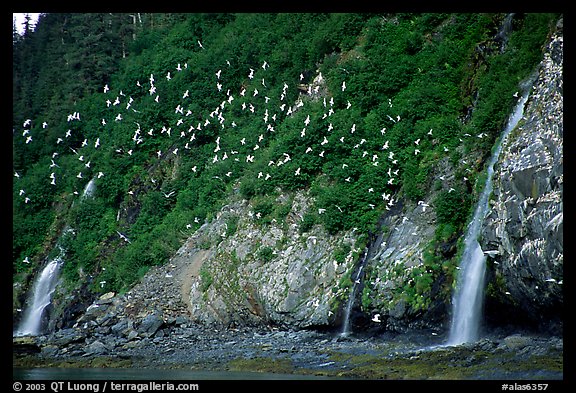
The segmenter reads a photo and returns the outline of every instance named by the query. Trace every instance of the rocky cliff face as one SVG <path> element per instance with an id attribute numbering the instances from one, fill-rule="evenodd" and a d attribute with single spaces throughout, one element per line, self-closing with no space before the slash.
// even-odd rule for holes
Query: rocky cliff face
<path id="1" fill-rule="evenodd" d="M 394 331 L 403 331 L 411 327 L 440 327 L 446 314 L 444 299 L 440 299 L 436 290 L 432 293 L 425 288 L 421 278 L 429 273 L 424 263 L 424 252 L 434 237 L 436 225 L 436 216 L 430 199 L 417 204 L 404 205 L 383 218 L 384 226 L 389 230 L 384 235 L 382 242 L 378 244 L 373 256 L 369 262 L 369 272 L 364 283 L 366 296 L 363 302 L 364 311 L 373 315 L 380 314 L 384 324 L 380 327 Z M 376 327 L 373 322 L 371 327 Z"/>
<path id="2" fill-rule="evenodd" d="M 314 197 L 304 192 L 279 194 L 267 210 L 234 194 L 218 214 L 193 233 L 168 263 L 151 269 L 138 285 L 124 295 L 115 297 L 116 315 L 125 315 L 136 321 L 153 316 L 159 321 L 174 321 L 184 315 L 203 326 L 233 327 L 245 325 L 274 326 L 293 329 L 314 328 L 337 328 L 342 322 L 342 312 L 354 284 L 351 278 L 365 251 L 368 255 L 355 305 L 354 325 L 362 325 L 362 330 L 379 329 L 402 331 L 411 328 L 431 328 L 440 333 L 448 319 L 452 286 L 450 265 L 426 258 L 427 249 L 435 237 L 437 219 L 434 208 L 434 192 L 416 204 L 394 199 L 393 207 L 380 219 L 380 231 L 371 237 L 353 230 L 333 236 L 318 226 L 306 227 L 303 217 L 314 207 Z M 509 316 L 511 321 L 545 322 L 559 317 L 562 304 L 563 253 L 562 242 L 563 215 L 562 200 L 562 36 L 559 30 L 551 40 L 525 111 L 525 118 L 507 140 L 497 165 L 490 213 L 485 222 L 482 238 L 482 249 L 490 255 L 486 315 Z M 446 189 L 453 185 L 455 168 L 447 159 L 440 162 L 432 178 Z M 452 237 L 442 244 L 441 257 L 449 261 L 456 253 L 456 238 Z M 480 157 L 466 157 L 478 161 Z"/>
<path id="3" fill-rule="evenodd" d="M 300 229 L 303 216 L 314 200 L 305 194 L 280 194 L 274 202 L 286 215 L 262 215 L 254 205 L 239 197 L 232 198 L 211 221 L 205 224 L 190 237 L 168 264 L 154 268 L 127 295 L 132 296 L 135 309 L 158 309 L 166 316 L 189 315 L 194 322 L 215 326 L 269 325 L 296 328 L 327 326 L 337 323 L 338 305 L 350 290 L 350 273 L 361 251 L 357 238 L 352 232 L 330 237 L 319 225 L 304 232 Z"/>
<path id="4" fill-rule="evenodd" d="M 301 218 L 310 207 L 311 200 L 300 193 L 293 196 L 281 195 L 277 198 L 276 203 L 290 210 L 284 219 L 273 219 L 265 225 L 252 206 L 241 200 L 230 204 L 223 209 L 215 220 L 198 231 L 180 250 L 177 257 L 196 261 L 199 274 L 187 276 L 188 283 L 183 288 L 185 299 L 189 302 L 192 319 L 203 323 L 230 324 L 269 324 L 298 328 L 327 325 L 335 319 L 336 299 L 347 291 L 346 279 L 359 251 L 353 233 L 347 233 L 342 236 L 330 236 L 321 229 L 313 228 L 305 233 L 300 233 Z M 203 257 L 198 257 L 198 253 L 203 253 Z"/>
<path id="5" fill-rule="evenodd" d="M 114 298 L 114 312 L 107 311 L 96 301 L 91 309 L 98 309 L 103 318 L 116 320 L 120 314 L 136 322 L 151 316 L 160 316 L 164 322 L 184 317 L 199 325 L 216 327 L 273 326 L 290 329 L 320 328 L 337 330 L 343 322 L 343 310 L 352 291 L 354 273 L 366 252 L 369 256 L 352 315 L 354 329 L 403 331 L 411 327 L 437 327 L 447 310 L 436 310 L 439 318 L 430 317 L 428 307 L 435 308 L 438 304 L 422 298 L 426 306 L 420 310 L 408 301 L 404 293 L 404 287 L 414 285 L 414 270 L 421 269 L 424 250 L 434 235 L 435 214 L 432 208 L 419 206 L 403 206 L 400 201 L 381 220 L 383 231 L 371 239 L 354 230 L 332 237 L 319 225 L 303 230 L 303 217 L 313 203 L 313 198 L 305 193 L 279 194 L 275 203 L 287 213 L 285 217 L 272 218 L 259 215 L 254 205 L 236 196 L 212 219 L 194 233 L 167 264 L 152 268 L 139 283 L 126 293 Z M 381 314 L 380 322 L 370 320 L 376 314 Z M 83 322 L 86 316 L 79 320 L 79 327 Z"/>
<path id="6" fill-rule="evenodd" d="M 384 231 L 370 239 L 355 230 L 332 236 L 319 225 L 304 229 L 303 217 L 313 204 L 313 197 L 302 192 L 293 194 L 280 194 L 275 201 L 276 211 L 284 211 L 285 215 L 261 215 L 256 205 L 236 196 L 211 220 L 198 229 L 183 245 L 169 263 L 151 269 L 138 284 L 118 300 L 126 315 L 138 319 L 156 313 L 168 320 L 184 316 L 201 325 L 218 327 L 253 326 L 275 326 L 292 329 L 313 328 L 337 329 L 342 324 L 343 310 L 352 291 L 354 273 L 365 252 L 370 253 L 354 310 L 354 324 L 365 329 L 384 329 L 401 331 L 412 326 L 428 326 L 430 321 L 417 313 L 403 294 L 403 287 L 414 284 L 413 269 L 421 269 L 423 251 L 434 235 L 435 214 L 431 207 L 404 206 L 399 201 L 381 220 Z M 369 320 L 375 313 L 382 314 L 381 323 Z M 371 300 L 362 299 L 362 293 Z"/>
<path id="7" fill-rule="evenodd" d="M 550 327 L 561 328 L 561 312 L 563 301 L 563 91 L 562 69 L 563 63 L 563 35 L 560 21 L 558 31 L 552 36 L 539 69 L 539 74 L 525 108 L 524 118 L 505 143 L 495 171 L 494 188 L 490 212 L 485 222 L 482 234 L 482 248 L 489 256 L 490 278 L 486 308 L 488 318 L 492 312 L 500 318 L 510 316 L 502 323 L 511 323 L 515 320 Z"/>

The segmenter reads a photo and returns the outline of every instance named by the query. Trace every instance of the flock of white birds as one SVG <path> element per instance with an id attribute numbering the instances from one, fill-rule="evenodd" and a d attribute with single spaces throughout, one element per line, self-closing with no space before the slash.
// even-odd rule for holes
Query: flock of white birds
<path id="1" fill-rule="evenodd" d="M 99 120 L 100 134 L 93 139 L 84 138 L 79 148 L 72 148 L 66 141 L 78 132 L 74 124 L 84 121 L 82 114 L 74 111 L 66 116 L 67 131 L 58 137 L 50 161 L 50 175 L 47 180 L 53 187 L 66 176 L 74 176 L 79 179 L 106 181 L 106 173 L 99 169 L 92 156 L 97 149 L 114 149 L 115 154 L 132 156 L 145 141 L 154 138 L 169 138 L 168 150 L 157 149 L 154 157 L 159 160 L 174 155 L 189 155 L 188 159 L 197 159 L 192 153 L 202 132 L 227 129 L 226 140 L 218 136 L 213 143 L 213 155 L 208 161 L 194 163 L 192 171 L 197 172 L 210 165 L 217 165 L 229 160 L 236 165 L 249 165 L 255 162 L 271 134 L 277 132 L 277 124 L 299 111 L 306 111 L 306 103 L 321 99 L 325 111 L 320 117 L 311 112 L 307 114 L 301 126 L 300 136 L 306 145 L 305 154 L 317 156 L 324 159 L 331 153 L 330 145 L 341 144 L 358 150 L 365 161 L 365 165 L 380 166 L 384 168 L 385 178 L 374 178 L 366 188 L 366 193 L 379 193 L 386 209 L 390 210 L 396 201 L 390 186 L 398 185 L 399 173 L 398 159 L 391 142 L 386 138 L 387 128 L 403 120 L 398 114 L 394 114 L 392 100 L 388 99 L 389 115 L 380 129 L 359 133 L 355 122 L 339 130 L 329 120 L 335 112 L 334 98 L 328 93 L 323 75 L 318 71 L 313 81 L 307 85 L 292 85 L 299 92 L 298 99 L 292 103 L 288 102 L 288 83 L 283 82 L 282 89 L 277 101 L 268 96 L 275 90 L 268 87 L 270 65 L 267 61 L 247 70 L 245 83 L 239 89 L 228 85 L 224 77 L 226 67 L 232 67 L 227 59 L 224 64 L 214 65 L 213 86 L 222 97 L 222 102 L 202 117 L 191 111 L 190 89 L 182 91 L 180 102 L 173 108 L 176 121 L 158 128 L 141 129 L 139 116 L 146 105 L 158 105 L 170 87 L 171 82 L 178 74 L 188 72 L 192 67 L 186 62 L 176 64 L 173 69 L 161 74 L 150 74 L 147 80 L 137 80 L 136 85 L 141 95 L 126 95 L 121 88 L 115 89 L 106 84 L 102 89 L 104 112 L 110 115 Z M 261 118 L 262 130 L 249 138 L 245 136 L 232 142 L 233 129 L 239 126 L 233 121 L 226 120 L 227 112 L 241 110 L 245 117 L 256 116 Z M 51 126 L 45 120 L 40 127 L 34 127 L 34 121 L 28 118 L 23 124 L 22 136 L 26 144 L 30 144 L 37 135 Z M 76 173 L 65 173 L 58 164 L 60 158 L 71 151 L 82 165 Z M 127 144 L 122 146 L 106 146 L 107 135 L 113 135 L 118 140 L 118 133 L 126 133 L 126 127 L 116 127 L 123 122 L 132 122 L 130 135 L 125 135 Z M 281 166 L 290 163 L 294 152 L 286 151 L 268 162 L 268 168 Z M 266 182 L 274 176 L 272 169 L 257 171 L 256 180 Z M 327 123 L 326 131 L 314 136 L 309 130 L 315 121 L 323 125 Z M 421 137 L 413 141 L 413 154 L 418 155 L 423 141 Z M 26 203 L 34 203 L 25 190 L 20 188 L 19 195 Z M 303 167 L 292 168 L 294 176 L 302 176 L 305 172 Z M 353 105 L 349 99 L 339 110 L 349 110 Z M 233 164 L 225 174 L 229 177 L 233 176 L 235 168 Z M 345 156 L 340 164 L 344 172 L 348 166 Z M 348 89 L 345 79 L 340 86 L 342 94 Z M 353 183 L 353 176 L 345 175 L 342 180 Z M 304 73 L 294 79 L 303 84 Z M 77 182 L 76 196 L 84 185 Z M 327 206 L 318 208 L 319 215 L 326 211 Z M 370 141 L 361 135 L 373 135 L 374 140 Z M 431 128 L 425 137 L 434 137 Z M 199 51 L 204 49 L 202 42 L 198 41 Z M 165 79 L 166 83 L 156 83 L 159 78 Z M 374 209 L 376 205 L 369 203 L 367 208 Z M 163 193 L 168 198 L 176 193 Z M 14 176 L 18 179 L 21 175 L 15 171 Z M 450 150 L 444 146 L 445 153 Z"/>

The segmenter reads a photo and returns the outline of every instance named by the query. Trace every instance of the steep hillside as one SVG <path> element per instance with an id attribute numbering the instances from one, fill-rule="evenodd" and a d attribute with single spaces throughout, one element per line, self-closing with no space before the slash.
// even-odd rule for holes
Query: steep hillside
<path id="1" fill-rule="evenodd" d="M 415 327 L 428 327 L 440 332 L 449 320 L 449 305 L 453 284 L 451 259 L 458 256 L 456 241 L 441 226 L 433 205 L 442 204 L 442 197 L 454 193 L 454 167 L 444 158 L 430 176 L 448 189 L 447 194 L 439 187 L 417 203 L 402 198 L 383 214 L 374 233 L 367 238 L 355 230 L 332 237 L 317 226 L 303 233 L 303 218 L 311 209 L 313 197 L 303 193 L 279 195 L 275 201 L 275 211 L 287 211 L 285 222 L 272 213 L 266 226 L 261 226 L 257 217 L 258 206 L 238 197 L 218 213 L 215 219 L 198 230 L 179 251 L 168 269 L 160 269 L 168 279 L 161 279 L 152 286 L 172 286 L 172 270 L 179 265 L 188 267 L 180 272 L 182 297 L 193 319 L 201 323 L 222 325 L 267 324 L 296 328 L 320 326 L 338 328 L 342 323 L 343 307 L 351 293 L 352 281 L 363 258 L 368 256 L 353 323 L 362 330 L 386 330 L 401 331 Z M 536 80 L 531 77 L 525 83 L 533 83 L 521 124 L 506 141 L 497 169 L 493 200 L 482 237 L 483 248 L 489 257 L 490 277 L 488 284 L 487 318 L 492 326 L 520 325 L 562 331 L 562 275 L 563 257 L 562 234 L 562 31 L 560 27 L 551 38 L 545 49 Z M 380 321 L 371 320 L 378 313 Z"/>
<path id="2" fill-rule="evenodd" d="M 542 58 L 542 49 L 555 25 L 557 14 L 247 14 L 121 15 L 55 14 L 42 17 L 35 32 L 14 41 L 15 67 L 13 143 L 14 161 L 13 206 L 14 319 L 17 323 L 32 281 L 60 245 L 65 252 L 61 284 L 53 295 L 51 328 L 75 325 L 94 299 L 105 293 L 123 293 L 131 307 L 175 316 L 183 313 L 206 325 L 269 324 L 292 328 L 340 326 L 344 307 L 362 265 L 354 323 L 365 328 L 400 330 L 413 326 L 441 328 L 446 316 L 460 250 L 459 241 L 480 186 L 483 166 L 515 100 L 514 93 Z M 25 60 L 33 48 L 39 54 L 61 51 L 61 56 L 49 56 L 36 74 Z M 58 66 L 69 76 L 60 82 L 48 78 Z M 38 95 L 26 95 L 35 82 Z M 381 314 L 382 322 L 370 322 L 374 314 Z M 102 62 L 111 53 L 114 62 Z"/>

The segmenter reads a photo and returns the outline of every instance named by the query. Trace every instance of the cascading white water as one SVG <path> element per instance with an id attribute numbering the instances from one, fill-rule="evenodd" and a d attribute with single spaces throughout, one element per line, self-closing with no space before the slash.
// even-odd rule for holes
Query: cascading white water
<path id="1" fill-rule="evenodd" d="M 504 142 L 509 134 L 516 126 L 522 117 L 525 104 L 527 100 L 529 89 L 518 102 L 513 112 L 489 162 L 487 170 L 487 177 L 484 189 L 480 196 L 473 218 L 468 228 L 464 242 L 465 247 L 460 266 L 460 273 L 453 299 L 453 310 L 451 328 L 447 345 L 458 345 L 464 343 L 477 341 L 479 335 L 484 289 L 485 267 L 485 256 L 478 242 L 478 238 L 482 224 L 488 210 L 489 198 L 492 191 L 492 181 L 494 170 L 494 165 L 497 161 Z"/>
<path id="2" fill-rule="evenodd" d="M 343 325 L 340 335 L 344 337 L 345 336 L 349 335 L 350 331 L 349 332 L 350 316 L 355 300 L 358 286 L 360 282 L 360 278 L 364 264 L 367 258 L 367 251 L 364 255 L 357 273 L 354 278 L 351 294 L 350 294 L 347 305 L 345 309 Z"/>
<path id="3" fill-rule="evenodd" d="M 95 178 L 92 178 L 86 185 L 83 191 L 83 193 L 81 198 L 83 199 L 87 197 L 92 197 L 96 189 Z"/>
<path id="4" fill-rule="evenodd" d="M 375 253 L 380 247 L 385 235 L 384 231 L 381 231 L 379 235 L 372 241 L 369 244 L 364 251 L 362 258 L 358 266 L 358 270 L 354 276 L 352 284 L 352 289 L 344 312 L 342 329 L 340 335 L 342 337 L 347 337 L 350 333 L 350 316 L 356 300 L 358 291 L 361 286 L 361 284 L 363 273 L 363 269 L 368 262 L 373 258 Z M 381 220 L 378 227 L 382 228 L 383 224 Z"/>
<path id="5" fill-rule="evenodd" d="M 59 250 L 58 256 L 48 262 L 39 275 L 37 276 L 32 288 L 32 295 L 28 302 L 28 305 L 18 329 L 14 332 L 14 336 L 39 335 L 42 329 L 42 320 L 45 309 L 51 302 L 51 297 L 56 287 L 59 271 L 63 263 L 65 251 L 60 244 L 56 244 Z M 96 189 L 95 178 L 93 178 L 86 185 L 81 195 L 80 200 L 84 200 L 85 198 L 92 197 Z M 73 230 L 67 226 L 62 233 L 67 234 Z"/>
<path id="6" fill-rule="evenodd" d="M 57 282 L 58 273 L 63 261 L 60 255 L 49 261 L 38 277 L 33 286 L 32 296 L 30 302 L 19 327 L 15 333 L 14 336 L 37 335 L 41 333 L 42 323 L 42 318 L 45 308 L 51 303 L 51 296 L 55 289 Z"/>

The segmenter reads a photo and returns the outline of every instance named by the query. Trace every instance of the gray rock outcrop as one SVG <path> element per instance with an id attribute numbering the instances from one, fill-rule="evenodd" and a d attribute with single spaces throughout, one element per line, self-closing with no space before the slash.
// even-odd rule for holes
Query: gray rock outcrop
<path id="1" fill-rule="evenodd" d="M 331 325 L 335 319 L 340 297 L 347 295 L 347 288 L 341 281 L 349 276 L 355 262 L 355 257 L 361 250 L 356 249 L 356 239 L 352 232 L 337 236 L 331 236 L 318 226 L 304 233 L 299 230 L 303 215 L 311 207 L 312 199 L 302 194 L 296 194 L 292 196 L 280 195 L 276 203 L 290 205 L 290 211 L 284 220 L 273 219 L 269 224 L 260 224 L 250 205 L 244 200 L 233 202 L 223 208 L 214 220 L 197 231 L 179 251 L 173 260 L 176 265 L 182 261 L 189 266 L 182 289 L 184 298 L 189 301 L 191 318 L 199 323 L 222 325 L 268 324 L 294 328 Z M 343 258 L 334 258 L 337 249 L 347 250 Z M 236 222 L 234 235 L 226 233 L 231 222 Z"/>
<path id="2" fill-rule="evenodd" d="M 563 276 L 563 81 L 562 77 L 563 57 L 563 40 L 561 26 L 550 41 L 539 69 L 539 74 L 525 108 L 524 118 L 506 141 L 495 171 L 493 196 L 491 202 L 491 207 L 482 231 L 482 248 L 489 257 L 491 279 L 488 285 L 488 313 L 492 306 L 498 315 L 509 315 L 511 320 L 521 315 L 524 321 L 531 321 L 541 326 L 551 323 L 557 328 L 561 320 Z"/>

